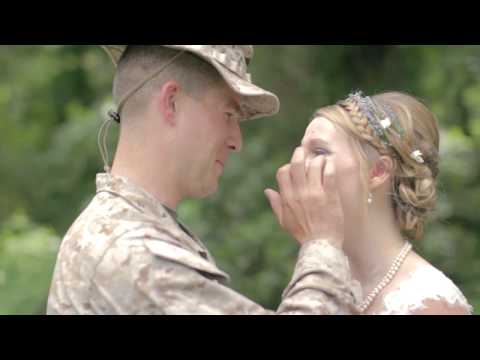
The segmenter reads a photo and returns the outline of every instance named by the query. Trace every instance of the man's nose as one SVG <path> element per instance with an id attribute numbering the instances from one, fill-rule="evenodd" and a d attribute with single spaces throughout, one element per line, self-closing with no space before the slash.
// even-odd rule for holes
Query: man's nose
<path id="1" fill-rule="evenodd" d="M 239 122 L 235 121 L 236 122 L 232 122 L 232 125 L 230 131 L 230 135 L 227 142 L 229 149 L 235 152 L 241 152 L 243 145 L 243 138 L 242 133 Z"/>

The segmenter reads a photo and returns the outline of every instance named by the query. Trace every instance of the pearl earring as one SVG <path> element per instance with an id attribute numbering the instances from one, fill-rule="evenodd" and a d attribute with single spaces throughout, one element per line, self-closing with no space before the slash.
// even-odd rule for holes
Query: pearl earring
<path id="1" fill-rule="evenodd" d="M 373 197 L 371 193 L 369 193 L 367 203 L 368 201 L 369 206 L 370 205 L 373 203 Z"/>

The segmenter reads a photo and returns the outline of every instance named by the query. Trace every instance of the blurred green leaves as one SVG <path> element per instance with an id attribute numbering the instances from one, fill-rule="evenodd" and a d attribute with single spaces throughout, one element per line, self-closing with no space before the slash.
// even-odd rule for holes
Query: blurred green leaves
<path id="1" fill-rule="evenodd" d="M 28 219 L 24 212 L 18 211 L 3 223 L 0 232 L 0 314 L 38 314 L 44 311 L 59 242 L 59 237 L 52 228 L 35 224 Z"/>
<path id="2" fill-rule="evenodd" d="M 251 66 L 254 81 L 278 94 L 282 103 L 281 113 L 273 118 L 248 122 L 243 125 L 244 151 L 231 157 L 218 194 L 204 201 L 186 201 L 178 211 L 184 222 L 203 239 L 217 260 L 219 266 L 231 275 L 234 288 L 269 308 L 275 308 L 279 303 L 281 293 L 290 279 L 298 249 L 294 241 L 279 229 L 263 192 L 266 187 L 276 187 L 275 174 L 280 166 L 288 162 L 315 110 L 322 106 L 333 103 L 359 88 L 369 94 L 396 89 L 414 94 L 428 104 L 436 114 L 441 124 L 441 168 L 438 211 L 428 226 L 425 239 L 417 245 L 418 251 L 455 281 L 477 309 L 480 304 L 480 223 L 477 213 L 480 203 L 480 46 L 355 46 L 259 45 Z M 110 92 L 114 70 L 108 58 L 98 46 L 0 46 L 0 240 L 0 314 L 43 313 L 58 244 L 70 225 L 94 195 L 96 173 L 102 171 L 96 135 L 111 101 Z M 116 133 L 111 130 L 110 149 L 114 148 Z"/>

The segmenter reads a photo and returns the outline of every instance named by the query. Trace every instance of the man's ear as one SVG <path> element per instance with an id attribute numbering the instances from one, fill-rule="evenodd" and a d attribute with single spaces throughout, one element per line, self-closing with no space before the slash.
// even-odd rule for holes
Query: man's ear
<path id="1" fill-rule="evenodd" d="M 369 181 L 370 189 L 373 190 L 381 186 L 386 183 L 392 178 L 394 169 L 394 165 L 393 161 L 390 157 L 386 156 L 382 156 L 377 159 L 373 165 L 370 170 L 370 177 Z"/>
<path id="2" fill-rule="evenodd" d="M 177 82 L 173 81 L 169 81 L 163 85 L 161 89 L 157 95 L 155 99 L 155 107 L 159 112 L 162 116 L 166 123 L 172 126 L 175 126 L 177 119 L 178 106 L 178 102 L 180 91 L 180 86 Z"/>

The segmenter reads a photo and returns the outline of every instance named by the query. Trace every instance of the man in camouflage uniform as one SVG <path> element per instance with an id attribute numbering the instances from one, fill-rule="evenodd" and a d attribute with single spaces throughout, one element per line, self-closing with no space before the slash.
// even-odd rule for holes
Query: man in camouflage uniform
<path id="1" fill-rule="evenodd" d="M 110 45 L 105 47 L 117 67 L 113 91 L 119 110 L 110 116 L 121 125 L 120 138 L 113 166 L 97 176 L 97 195 L 71 227 L 61 244 L 48 301 L 47 314 L 351 314 L 359 297 L 358 284 L 352 280 L 348 262 L 341 248 L 343 240 L 339 224 L 333 232 L 319 234 L 320 222 L 330 221 L 328 216 L 318 220 L 308 208 L 308 202 L 297 196 L 297 205 L 287 206 L 287 198 L 299 190 L 289 181 L 305 171 L 298 156 L 291 161 L 297 166 L 281 168 L 278 175 L 281 194 L 267 194 L 281 225 L 302 244 L 293 277 L 283 294 L 283 301 L 276 312 L 264 308 L 226 286 L 229 276 L 217 268 L 212 257 L 202 242 L 178 221 L 175 209 L 184 198 L 202 198 L 216 191 L 219 179 L 230 152 L 240 152 L 242 143 L 239 121 L 277 114 L 280 103 L 275 95 L 254 85 L 247 71 L 248 64 L 253 55 L 253 47 L 245 45 L 186 45 L 128 46 Z M 338 199 L 328 204 L 334 213 L 341 213 Z"/>

